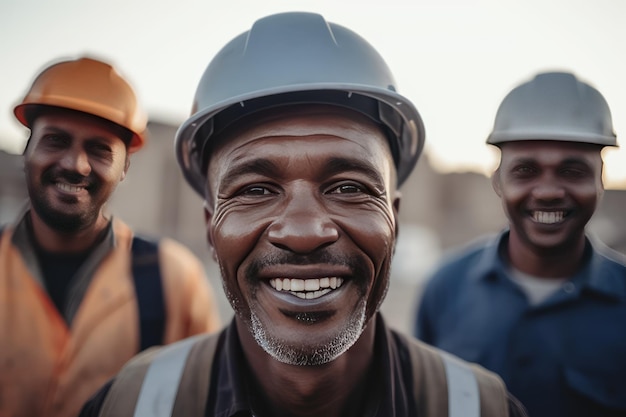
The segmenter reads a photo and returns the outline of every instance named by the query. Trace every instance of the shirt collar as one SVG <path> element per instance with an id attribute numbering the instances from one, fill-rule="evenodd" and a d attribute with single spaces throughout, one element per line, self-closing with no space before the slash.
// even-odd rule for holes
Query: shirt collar
<path id="1" fill-rule="evenodd" d="M 570 281 L 574 286 L 571 295 L 578 295 L 583 294 L 585 290 L 614 299 L 626 299 L 626 283 L 624 276 L 626 269 L 626 263 L 621 255 L 613 251 L 600 242 L 591 239 L 586 237 L 587 246 L 586 250 L 588 259 L 583 267 Z M 507 242 L 509 235 L 509 230 L 507 229 L 481 245 L 483 249 L 479 255 L 478 261 L 468 271 L 469 279 L 478 280 L 505 278 L 507 271 L 507 265 L 501 255 L 503 246 Z"/>
<path id="2" fill-rule="evenodd" d="M 581 283 L 587 289 L 598 294 L 617 300 L 626 299 L 626 259 L 620 254 L 612 250 L 602 243 L 588 238 L 587 242 L 590 253 L 589 259 L 585 266 L 573 280 Z"/>
<path id="3" fill-rule="evenodd" d="M 509 234 L 509 230 L 507 229 L 494 237 L 489 238 L 486 242 L 482 241 L 477 242 L 475 248 L 482 248 L 478 256 L 477 262 L 468 269 L 468 275 L 472 280 L 494 279 L 498 277 L 505 277 L 507 266 L 500 255 L 502 246 L 507 242 Z"/>

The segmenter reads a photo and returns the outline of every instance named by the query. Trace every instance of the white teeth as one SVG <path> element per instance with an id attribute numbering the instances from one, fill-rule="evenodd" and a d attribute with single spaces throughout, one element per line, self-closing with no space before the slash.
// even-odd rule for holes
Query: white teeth
<path id="1" fill-rule="evenodd" d="M 318 279 L 302 279 L 274 278 L 269 281 L 271 286 L 278 291 L 288 291 L 300 298 L 305 299 L 313 299 L 318 298 L 328 293 L 332 290 L 340 287 L 343 283 L 343 278 L 333 277 L 325 277 Z"/>
<path id="2" fill-rule="evenodd" d="M 292 291 L 298 292 L 299 291 L 303 291 L 305 288 L 305 282 L 304 280 L 296 279 L 292 279 L 291 281 L 290 279 L 290 284 L 289 289 Z M 284 287 L 288 287 L 285 284 Z"/>
<path id="3" fill-rule="evenodd" d="M 69 184 L 63 183 L 56 183 L 56 187 L 64 191 L 74 193 L 84 190 L 84 187 L 80 186 L 74 186 Z"/>
<path id="4" fill-rule="evenodd" d="M 564 215 L 564 211 L 545 212 L 541 211 L 533 211 L 533 218 L 535 222 L 545 224 L 552 224 L 557 223 L 563 221 Z"/>
<path id="5" fill-rule="evenodd" d="M 315 291 L 319 290 L 320 286 L 320 280 L 318 279 L 308 279 L 304 281 L 304 287 L 305 291 Z"/>

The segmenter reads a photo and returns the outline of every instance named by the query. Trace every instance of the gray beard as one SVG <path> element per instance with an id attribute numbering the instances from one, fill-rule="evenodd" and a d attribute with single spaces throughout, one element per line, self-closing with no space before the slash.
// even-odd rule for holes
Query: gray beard
<path id="1" fill-rule="evenodd" d="M 290 345 L 268 333 L 256 314 L 251 312 L 249 327 L 255 339 L 265 352 L 280 362 L 291 365 L 306 366 L 322 365 L 331 362 L 344 353 L 359 339 L 365 326 L 366 320 L 366 301 L 364 297 L 360 302 L 344 328 L 338 331 L 332 339 L 317 345 L 304 345 L 296 346 Z"/>

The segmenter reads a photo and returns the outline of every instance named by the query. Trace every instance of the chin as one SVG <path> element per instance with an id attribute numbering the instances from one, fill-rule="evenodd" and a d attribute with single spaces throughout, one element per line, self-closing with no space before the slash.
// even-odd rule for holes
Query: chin
<path id="1" fill-rule="evenodd" d="M 326 364 L 336 359 L 348 350 L 360 337 L 366 324 L 365 305 L 364 301 L 362 306 L 345 322 L 343 326 L 337 327 L 329 333 L 316 335 L 315 330 L 309 326 L 306 332 L 297 332 L 303 337 L 299 337 L 293 332 L 288 332 L 287 336 L 295 336 L 288 339 L 279 335 L 272 331 L 261 321 L 257 315 L 252 314 L 249 326 L 254 339 L 265 352 L 281 363 L 298 366 L 317 366 Z M 319 336 L 316 341 L 314 336 Z"/>

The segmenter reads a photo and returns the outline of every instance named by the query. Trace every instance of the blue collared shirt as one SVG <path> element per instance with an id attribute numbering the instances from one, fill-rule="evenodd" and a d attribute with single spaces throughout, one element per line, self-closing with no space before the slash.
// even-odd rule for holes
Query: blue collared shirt
<path id="1" fill-rule="evenodd" d="M 508 265 L 502 260 L 500 253 L 508 238 L 508 231 L 504 231 L 494 239 L 470 248 L 447 259 L 427 283 L 418 308 L 415 335 L 424 341 L 457 355 L 466 360 L 476 362 L 501 375 L 510 391 L 524 404 L 532 417 L 575 416 L 626 416 L 626 264 L 617 253 L 595 246 L 588 239 L 585 266 L 557 291 L 540 303 L 531 306 L 523 292 L 508 276 Z"/>

